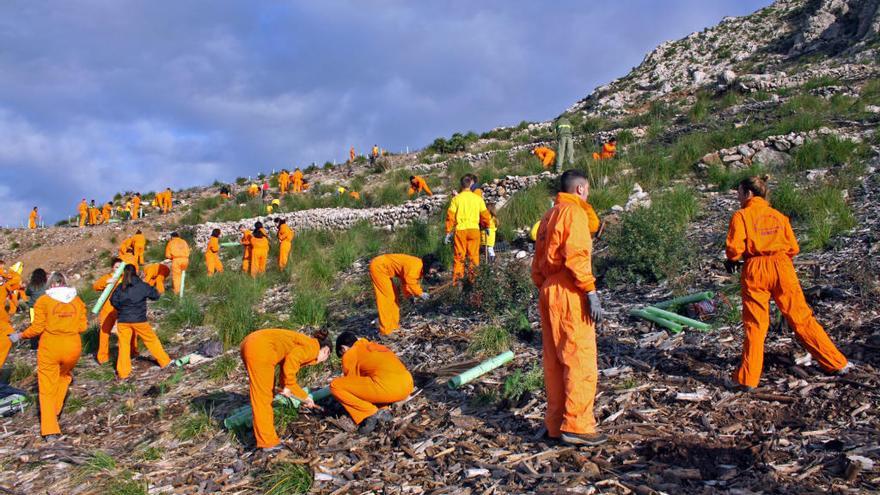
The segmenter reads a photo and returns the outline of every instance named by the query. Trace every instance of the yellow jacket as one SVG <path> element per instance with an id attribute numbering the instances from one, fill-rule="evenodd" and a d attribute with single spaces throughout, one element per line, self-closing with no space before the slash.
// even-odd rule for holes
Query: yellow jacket
<path id="1" fill-rule="evenodd" d="M 446 228 L 447 233 L 458 230 L 480 229 L 481 226 L 488 227 L 490 223 L 491 218 L 483 198 L 469 190 L 466 190 L 461 192 L 453 198 L 447 211 Z"/>

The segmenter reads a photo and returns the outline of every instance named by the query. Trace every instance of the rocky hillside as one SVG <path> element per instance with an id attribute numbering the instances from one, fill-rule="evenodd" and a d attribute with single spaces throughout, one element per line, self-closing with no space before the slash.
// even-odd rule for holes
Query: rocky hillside
<path id="1" fill-rule="evenodd" d="M 64 438 L 42 442 L 35 406 L 0 420 L 0 494 L 294 493 L 495 494 L 543 493 L 628 494 L 879 493 L 880 319 L 880 83 L 877 60 L 878 1 L 782 0 L 767 8 L 656 48 L 630 75 L 600 88 L 566 112 L 576 128 L 576 167 L 591 177 L 591 201 L 606 225 L 594 244 L 594 267 L 607 316 L 598 332 L 600 380 L 595 415 L 612 441 L 596 449 L 575 449 L 544 440 L 540 324 L 528 270 L 532 258 L 526 232 L 548 207 L 555 179 L 528 152 L 537 144 L 555 145 L 549 121 L 452 137 L 445 146 L 341 167 L 307 170 L 308 193 L 280 196 L 274 188 L 269 198 L 248 198 L 245 177 L 230 185 L 234 200 L 219 200 L 220 184 L 175 192 L 175 211 L 165 216 L 148 207 L 146 219 L 79 229 L 63 225 L 35 231 L 7 230 L 0 233 L 0 251 L 7 260 L 71 272 L 89 303 L 97 297 L 89 287 L 123 238 L 140 227 L 148 236 L 147 260 L 161 260 L 163 240 L 173 230 L 194 242 L 184 299 L 165 295 L 148 314 L 172 359 L 219 346 L 221 354 L 160 371 L 143 350 L 129 381 L 117 382 L 112 366 L 94 363 L 96 330 L 92 321 L 61 420 Z M 364 437 L 332 398 L 312 412 L 283 411 L 275 420 L 286 449 L 276 456 L 255 451 L 250 430 L 224 430 L 223 419 L 247 402 L 247 377 L 237 352 L 240 339 L 256 328 L 352 330 L 375 340 L 375 309 L 367 266 L 374 255 L 387 252 L 435 253 L 447 264 L 452 254 L 443 243 L 443 210 L 459 176 L 478 174 L 487 200 L 499 208 L 498 263 L 482 270 L 472 287 L 450 287 L 447 274 L 424 283 L 432 297 L 427 303 L 404 303 L 399 338 L 386 342 L 413 371 L 417 388 L 409 399 L 393 406 L 394 423 Z M 751 395 L 726 391 L 722 381 L 738 362 L 743 337 L 738 278 L 722 271 L 723 245 L 729 217 L 739 206 L 731 189 L 742 176 L 770 173 L 772 203 L 791 218 L 803 251 L 795 264 L 814 313 L 857 369 L 846 377 L 828 376 L 809 357 L 774 309 L 761 388 Z M 220 253 L 227 272 L 208 279 L 200 249 L 212 228 L 221 228 L 224 241 L 235 241 L 238 227 L 283 215 L 298 232 L 288 270 L 278 270 L 271 259 L 267 275 L 255 280 L 239 272 L 242 248 L 225 245 Z M 630 315 L 633 310 L 680 294 L 713 290 L 715 304 L 702 315 L 710 330 L 674 332 Z M 32 394 L 36 392 L 35 351 L 21 344 L 14 349 L 0 377 Z M 458 371 L 510 348 L 515 361 L 460 389 L 450 391 L 444 380 Z M 341 371 L 335 359 L 300 372 L 301 385 L 320 388 Z M 435 195 L 408 199 L 405 186 L 413 172 L 425 176 Z M 590 158 L 600 140 L 618 137 L 619 155 L 599 163 Z M 26 326 L 26 315 L 17 314 L 13 326 Z M 282 204 L 267 215 L 274 197 Z"/>

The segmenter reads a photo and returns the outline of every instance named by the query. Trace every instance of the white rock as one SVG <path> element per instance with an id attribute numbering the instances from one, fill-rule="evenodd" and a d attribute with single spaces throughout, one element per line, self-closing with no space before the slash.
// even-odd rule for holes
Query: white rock
<path id="1" fill-rule="evenodd" d="M 814 181 L 823 178 L 827 175 L 828 171 L 827 169 L 818 169 L 814 170 L 808 171 L 807 178 L 810 181 Z"/>
<path id="2" fill-rule="evenodd" d="M 731 155 L 727 155 L 723 156 L 722 161 L 725 163 L 729 163 L 743 160 L 743 156 L 739 154 L 729 154 Z"/>
<path id="3" fill-rule="evenodd" d="M 741 145 L 737 147 L 737 149 L 738 153 L 744 157 L 747 158 L 751 157 L 754 153 L 754 150 L 747 145 Z"/>
<path id="4" fill-rule="evenodd" d="M 529 253 L 523 250 L 519 250 L 521 251 L 517 251 L 515 255 L 515 259 L 523 259 L 527 257 Z"/>

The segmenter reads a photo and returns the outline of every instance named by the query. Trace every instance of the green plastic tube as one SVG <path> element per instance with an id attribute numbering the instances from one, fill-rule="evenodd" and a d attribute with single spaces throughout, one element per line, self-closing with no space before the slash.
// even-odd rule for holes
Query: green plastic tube
<path id="1" fill-rule="evenodd" d="M 181 274 L 181 281 L 179 297 L 183 299 L 185 286 L 186 276 L 186 272 L 184 269 Z"/>
<path id="2" fill-rule="evenodd" d="M 449 379 L 447 383 L 450 389 L 454 389 L 458 388 L 491 371 L 513 360 L 515 354 L 511 351 L 507 351 L 503 353 L 484 361 L 478 365 L 464 372 Z"/>
<path id="3" fill-rule="evenodd" d="M 101 308 L 106 301 L 109 297 L 115 286 L 115 283 L 108 283 L 107 285 L 98 299 L 92 309 L 92 314 L 98 314 Z M 126 265 L 125 263 L 119 263 L 119 267 L 115 271 L 112 277 L 118 279 L 121 275 Z"/>
<path id="4" fill-rule="evenodd" d="M 235 411 L 224 420 L 224 426 L 229 430 L 244 427 L 251 427 L 253 424 L 253 415 L 251 405 L 245 405 Z M 301 400 L 294 398 L 289 398 L 279 394 L 273 398 L 273 406 L 299 408 L 301 404 Z M 330 396 L 330 390 L 328 386 L 308 393 L 313 401 L 317 402 Z"/>
<path id="5" fill-rule="evenodd" d="M 220 246 L 223 247 L 232 247 L 237 246 L 241 243 L 233 241 L 232 241 L 228 242 L 226 242 L 220 243 Z"/>
<path id="6" fill-rule="evenodd" d="M 641 309 L 634 309 L 629 312 L 632 316 L 636 316 L 655 323 L 668 329 L 674 333 L 679 333 L 683 330 L 683 326 L 677 323 L 658 316 Z"/>
<path id="7" fill-rule="evenodd" d="M 175 360 L 174 359 L 173 364 L 175 366 L 180 367 L 190 363 L 192 354 L 191 356 L 191 354 Z"/>
<path id="8" fill-rule="evenodd" d="M 711 325 L 678 314 L 654 307 L 649 306 L 644 310 L 652 314 L 671 321 L 696 329 L 705 331 L 711 329 Z"/>
<path id="9" fill-rule="evenodd" d="M 653 304 L 653 307 L 657 308 L 664 309 L 682 304 L 697 302 L 707 300 L 714 298 L 714 293 L 710 291 L 700 292 L 679 297 Z"/>

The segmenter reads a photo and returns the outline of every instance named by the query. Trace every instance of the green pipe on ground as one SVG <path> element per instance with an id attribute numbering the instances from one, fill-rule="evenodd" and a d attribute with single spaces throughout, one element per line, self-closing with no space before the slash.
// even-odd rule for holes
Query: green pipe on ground
<path id="1" fill-rule="evenodd" d="M 659 317 L 696 329 L 706 331 L 711 329 L 711 325 L 706 323 L 683 316 L 678 314 L 654 307 L 649 306 L 644 310 Z"/>
<path id="2" fill-rule="evenodd" d="M 186 277 L 186 270 L 183 270 L 181 274 L 181 281 L 179 297 L 182 298 L 184 297 L 184 293 Z"/>
<path id="3" fill-rule="evenodd" d="M 707 300 L 714 298 L 714 292 L 710 291 L 706 291 L 687 295 L 660 302 L 652 305 L 653 307 L 663 309 L 682 304 L 697 302 Z"/>
<path id="4" fill-rule="evenodd" d="M 98 314 L 101 308 L 110 296 L 116 284 L 114 279 L 117 279 L 121 276 L 126 264 L 120 262 L 118 268 L 114 271 L 113 275 L 107 285 L 102 292 L 92 309 L 92 314 Z"/>
<path id="5" fill-rule="evenodd" d="M 451 378 L 447 383 L 450 389 L 454 389 L 458 388 L 491 371 L 513 360 L 515 354 L 511 351 L 507 351 L 484 361 L 478 365 L 462 373 Z"/>
<path id="6" fill-rule="evenodd" d="M 683 326 L 677 323 L 647 312 L 647 311 L 640 309 L 634 309 L 629 312 L 630 315 L 639 317 L 655 323 L 668 329 L 674 333 L 679 333 L 683 330 Z"/>
<path id="7" fill-rule="evenodd" d="M 239 245 L 240 244 L 239 242 L 231 241 L 230 242 L 226 242 L 220 243 L 220 246 L 223 247 L 234 247 Z"/>
<path id="8" fill-rule="evenodd" d="M 180 367 L 190 363 L 192 354 L 190 354 L 178 359 L 174 360 L 172 364 L 175 366 Z"/>
<path id="9" fill-rule="evenodd" d="M 251 405 L 245 405 L 235 411 L 224 420 L 224 427 L 228 430 L 245 427 L 252 427 L 253 423 L 253 417 Z M 286 397 L 278 393 L 273 400 L 273 406 L 282 407 L 292 407 L 296 409 L 300 407 L 301 403 L 300 399 Z M 325 387 L 308 393 L 314 402 L 318 402 L 330 396 L 330 391 L 329 387 Z"/>

